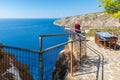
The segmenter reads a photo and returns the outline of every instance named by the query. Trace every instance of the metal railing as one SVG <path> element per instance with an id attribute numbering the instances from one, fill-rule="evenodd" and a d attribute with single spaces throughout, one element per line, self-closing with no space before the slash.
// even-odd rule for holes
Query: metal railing
<path id="1" fill-rule="evenodd" d="M 72 76 L 73 72 L 73 60 L 72 62 L 73 58 L 72 60 L 73 55 L 72 57 L 73 53 L 73 44 L 75 41 L 76 45 L 74 44 L 77 48 L 79 45 L 79 51 L 80 49 L 79 53 L 80 51 L 80 56 L 86 56 L 86 48 L 84 47 L 86 44 L 85 36 L 82 36 L 84 35 L 73 33 L 75 34 L 71 34 L 75 36 L 79 36 L 78 38 L 73 40 L 62 43 L 59 44 L 45 49 L 41 49 L 43 48 L 43 38 L 47 37 L 60 36 L 69 36 L 69 34 L 55 34 L 51 35 L 53 34 L 47 35 L 40 35 L 40 39 L 39 37 L 40 41 L 40 57 L 41 55 L 40 60 L 40 65 L 41 75 L 40 73 L 41 77 L 41 80 L 50 80 L 52 79 L 52 75 L 51 77 L 53 69 L 55 65 L 56 61 L 58 58 L 60 51 L 62 51 L 67 44 L 71 43 L 72 45 L 71 44 L 72 49 L 71 54 L 71 60 L 70 71 Z M 80 57 L 80 59 L 81 61 L 82 57 Z M 77 46 L 78 41 L 79 43 Z"/>
<path id="2" fill-rule="evenodd" d="M 97 69 L 96 80 L 99 80 L 99 74 L 101 74 L 101 76 L 100 75 L 101 79 L 102 80 L 104 80 L 104 57 L 102 53 L 95 49 L 91 46 L 90 46 L 88 43 L 86 47 L 90 50 L 95 54 L 97 55 L 98 59 L 96 60 L 98 64 L 95 65 L 97 65 Z M 100 65 L 101 67 L 101 73 L 100 72 Z"/>
<path id="3" fill-rule="evenodd" d="M 0 47 L 1 61 L 0 65 L 3 65 L 1 66 L 2 70 L 3 71 L 0 71 L 4 73 L 0 73 L 0 79 L 5 80 L 11 80 L 15 79 L 16 80 L 16 79 L 25 80 L 23 79 L 28 80 L 39 80 L 40 78 L 39 73 L 40 75 L 39 70 L 40 70 L 39 67 L 39 55 L 40 51 L 35 50 L 31 50 L 27 49 L 14 47 L 10 46 L 2 45 L 1 43 Z M 13 75 L 10 75 L 11 74 Z"/>
<path id="4" fill-rule="evenodd" d="M 4 65 L 1 68 L 6 68 L 5 64 L 6 65 L 8 66 L 7 71 L 6 71 L 3 69 L 2 74 L 0 71 L 0 79 L 7 79 L 5 80 L 16 78 L 11 76 L 7 73 L 10 73 L 9 69 L 10 71 L 14 66 L 13 72 L 11 72 L 15 76 L 17 76 L 17 79 L 21 78 L 23 80 L 48 80 L 52 79 L 52 75 L 53 69 L 55 65 L 57 59 L 58 59 L 60 51 L 62 51 L 66 45 L 70 44 L 69 43 L 73 44 L 78 47 L 79 45 L 80 55 L 81 56 L 86 56 L 86 51 L 85 47 L 82 46 L 85 45 L 86 45 L 85 37 L 82 35 L 80 33 L 78 38 L 70 41 L 68 41 L 64 42 L 51 47 L 45 48 L 44 50 L 43 45 L 43 38 L 48 37 L 56 37 L 65 36 L 69 36 L 69 34 L 50 34 L 46 35 L 40 35 L 39 40 L 40 38 L 40 50 L 32 50 L 21 48 L 20 48 L 9 46 L 4 45 L 0 44 L 0 55 L 2 61 L 4 61 L 0 63 L 0 65 Z M 71 64 L 70 69 L 71 75 L 73 72 L 73 64 L 72 57 L 73 51 L 72 52 L 71 50 Z M 74 44 L 74 42 L 80 43 L 77 45 Z M 78 36 L 78 34 L 74 33 L 73 35 Z M 15 74 L 18 70 L 19 72 L 19 74 Z M 5 56 L 7 60 L 4 60 Z M 80 57 L 80 61 L 81 59 L 83 57 Z M 73 45 L 72 48 L 72 49 L 73 50 Z"/>

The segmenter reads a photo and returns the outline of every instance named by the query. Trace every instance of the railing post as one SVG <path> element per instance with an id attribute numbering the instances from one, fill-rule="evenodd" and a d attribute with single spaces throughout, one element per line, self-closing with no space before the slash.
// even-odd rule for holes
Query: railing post
<path id="1" fill-rule="evenodd" d="M 84 46 L 83 44 L 84 52 L 84 57 L 87 57 L 86 46 L 86 32 L 84 30 L 83 35 Z"/>
<path id="2" fill-rule="evenodd" d="M 40 80 L 44 80 L 44 70 L 43 63 L 43 59 L 42 46 L 42 36 L 40 36 L 40 49 L 39 58 L 40 66 L 39 64 L 40 70 Z"/>
<path id="3" fill-rule="evenodd" d="M 1 42 L 0 45 L 0 59 L 2 57 L 3 47 L 2 48 L 3 44 Z"/>
<path id="4" fill-rule="evenodd" d="M 70 68 L 71 76 L 72 78 L 73 76 L 73 41 L 71 41 L 71 68 L 70 66 L 71 70 Z"/>
<path id="5" fill-rule="evenodd" d="M 81 56 L 81 49 L 82 51 L 81 46 L 81 41 L 82 41 L 80 36 L 80 65 L 81 63 L 81 59 L 82 61 Z"/>
<path id="6" fill-rule="evenodd" d="M 85 54 L 85 59 L 87 56 L 86 45 L 86 37 L 84 37 L 84 42 Z"/>

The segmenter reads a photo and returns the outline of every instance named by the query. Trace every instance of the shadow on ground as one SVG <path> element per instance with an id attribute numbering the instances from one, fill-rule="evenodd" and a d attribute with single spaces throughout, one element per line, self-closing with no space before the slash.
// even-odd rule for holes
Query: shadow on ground
<path id="1" fill-rule="evenodd" d="M 83 61 L 81 66 L 79 70 L 77 71 L 78 73 L 73 76 L 75 76 L 84 75 L 94 73 L 97 75 L 97 73 L 99 70 L 97 69 L 101 66 L 99 65 L 103 62 L 100 61 L 98 56 L 87 56 L 87 58 Z M 108 63 L 107 60 L 104 60 L 104 65 Z"/>
<path id="2" fill-rule="evenodd" d="M 120 45 L 117 44 L 117 49 L 115 50 L 120 50 Z"/>

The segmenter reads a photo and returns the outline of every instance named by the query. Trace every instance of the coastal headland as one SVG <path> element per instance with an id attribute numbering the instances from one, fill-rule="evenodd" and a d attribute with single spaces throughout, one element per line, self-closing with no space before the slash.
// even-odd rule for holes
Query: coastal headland
<path id="1" fill-rule="evenodd" d="M 93 48 L 99 52 L 100 52 L 100 55 L 102 55 L 102 58 L 100 62 L 99 73 L 98 77 L 96 77 L 98 68 L 98 63 L 97 61 L 98 57 L 91 50 L 87 48 L 87 56 L 86 60 L 82 63 L 82 66 L 79 66 L 79 70 L 77 70 L 72 78 L 69 76 L 71 74 L 68 72 L 70 68 L 68 67 L 67 63 L 65 64 L 62 63 L 65 62 L 71 62 L 68 60 L 68 61 L 64 59 L 68 59 L 69 57 L 65 57 L 62 55 L 61 54 L 64 54 L 67 50 L 66 46 L 62 53 L 60 53 L 60 56 L 57 62 L 56 63 L 55 70 L 53 72 L 53 80 L 61 80 L 61 78 L 65 80 L 92 80 L 96 80 L 97 78 L 101 80 L 103 78 L 105 80 L 111 79 L 112 80 L 118 80 L 120 79 L 119 75 L 120 71 L 119 70 L 120 64 L 119 59 L 118 61 L 120 54 L 119 56 L 120 50 L 120 43 L 117 44 L 117 50 L 105 49 L 102 47 L 98 47 L 95 43 L 93 35 L 92 37 L 87 37 L 87 41 L 86 44 L 91 46 Z M 55 21 L 54 24 L 56 25 L 65 27 L 65 29 L 69 30 L 74 26 L 75 22 L 75 21 L 79 21 L 80 25 L 81 25 L 82 29 L 88 30 L 93 29 L 97 29 L 112 28 L 116 28 L 120 27 L 120 23 L 119 19 L 115 18 L 113 18 L 109 15 L 103 12 L 99 12 L 97 13 L 93 13 L 81 15 L 79 15 L 68 17 L 63 18 Z M 64 74 L 61 72 L 64 71 Z M 120 39 L 119 36 L 118 39 Z M 69 52 L 70 54 L 70 51 Z"/>
<path id="2" fill-rule="evenodd" d="M 64 26 L 66 30 L 67 29 L 68 29 L 72 26 L 74 26 L 76 20 L 77 21 L 80 23 L 82 29 L 99 29 L 97 28 L 101 29 L 99 28 L 113 27 L 119 27 L 120 25 L 119 19 L 111 17 L 111 16 L 103 12 L 98 12 L 96 13 L 92 13 L 79 15 L 68 17 L 62 18 L 58 20 L 55 21 L 54 24 L 60 26 Z"/>

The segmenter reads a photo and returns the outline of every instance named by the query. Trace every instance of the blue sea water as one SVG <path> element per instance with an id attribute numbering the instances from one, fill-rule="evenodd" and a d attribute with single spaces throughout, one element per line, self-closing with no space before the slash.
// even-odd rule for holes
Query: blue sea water
<path id="1" fill-rule="evenodd" d="M 53 24 L 53 22 L 57 19 L 0 19 L 0 42 L 1 42 L 5 45 L 13 46 L 18 47 L 30 49 L 35 50 L 39 50 L 39 35 L 42 34 L 54 34 L 65 33 L 69 33 L 62 27 L 60 27 Z M 59 37 L 52 37 L 44 38 L 43 41 L 43 49 L 47 48 L 54 45 L 67 41 L 68 37 L 69 36 L 63 36 Z M 48 52 L 46 53 L 48 54 L 43 57 L 47 60 L 44 61 L 45 65 L 44 63 L 45 66 L 49 60 L 50 61 L 51 59 L 51 63 L 53 60 L 53 64 L 54 64 L 56 63 L 54 62 L 58 57 L 58 55 L 59 51 L 63 49 L 63 46 L 62 48 L 58 48 L 50 52 Z M 19 56 L 18 59 L 19 60 L 28 65 L 30 68 L 30 70 L 35 69 L 30 67 L 30 65 L 31 66 L 27 61 L 19 59 Z M 50 53 L 52 52 L 56 52 L 56 54 L 51 55 Z M 33 73 L 32 75 L 34 76 L 34 80 L 38 80 L 37 79 Z M 47 69 L 48 68 L 45 68 L 45 72 Z M 53 67 L 55 65 L 52 65 L 52 66 Z M 48 75 L 44 76 L 47 77 L 47 76 Z M 49 59 L 48 57 L 49 55 Z M 36 63 L 38 63 L 37 61 Z M 37 72 L 39 72 L 38 70 Z"/>
<path id="2" fill-rule="evenodd" d="M 6 45 L 10 45 L 13 46 L 26 48 L 31 49 L 37 49 L 38 51 L 39 47 L 39 35 L 42 34 L 52 34 L 67 33 L 66 29 L 65 31 L 64 28 L 54 25 L 53 22 L 57 19 L 0 19 L 0 42 L 2 42 Z M 64 38 L 59 40 L 59 38 L 57 38 L 53 40 L 57 40 L 54 42 L 58 42 L 62 40 L 63 41 L 66 39 Z M 47 40 L 45 45 L 44 47 L 44 48 L 48 47 L 46 45 L 50 43 L 48 42 L 51 40 Z M 52 39 L 51 41 L 53 41 Z"/>

